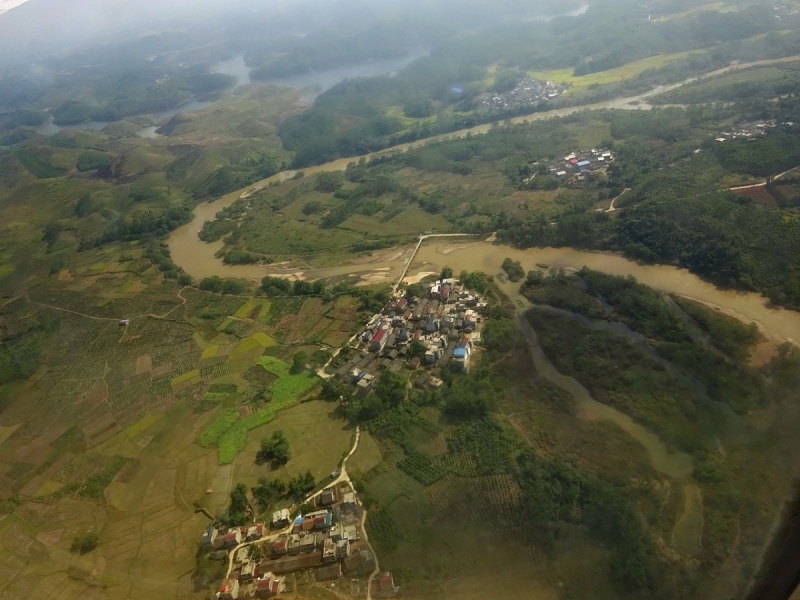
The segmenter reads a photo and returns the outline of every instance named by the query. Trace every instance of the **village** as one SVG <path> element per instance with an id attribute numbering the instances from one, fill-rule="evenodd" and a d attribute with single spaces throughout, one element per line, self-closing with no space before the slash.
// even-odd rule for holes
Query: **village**
<path id="1" fill-rule="evenodd" d="M 593 149 L 586 151 L 574 151 L 562 158 L 545 162 L 537 162 L 530 164 L 535 173 L 522 181 L 523 186 L 530 184 L 538 175 L 546 173 L 565 182 L 578 183 L 586 181 L 590 173 L 603 170 L 616 159 L 613 152 L 605 148 Z"/>
<path id="2" fill-rule="evenodd" d="M 287 575 L 300 572 L 308 573 L 316 583 L 332 587 L 350 585 L 350 595 L 371 598 L 391 598 L 400 592 L 390 571 L 378 571 L 377 560 L 364 532 L 365 512 L 352 484 L 346 475 L 343 462 L 342 471 L 333 473 L 335 483 L 307 497 L 302 505 L 294 509 L 282 508 L 273 512 L 271 521 L 231 527 L 210 525 L 203 533 L 198 542 L 200 554 L 227 563 L 227 572 L 215 596 L 220 600 L 270 598 L 292 592 Z M 436 369 L 448 368 L 467 374 L 488 306 L 480 295 L 464 288 L 454 278 L 443 278 L 431 283 L 418 284 L 412 289 L 423 297 L 402 290 L 353 338 L 348 359 L 335 370 L 334 377 L 355 387 L 357 395 L 368 395 L 382 371 L 396 373 L 404 369 L 409 373 L 420 371 L 415 380 L 415 386 L 437 388 L 444 382 L 421 367 Z"/>
<path id="3" fill-rule="evenodd" d="M 759 137 L 763 137 L 769 130 L 774 128 L 778 125 L 775 119 L 761 120 L 750 122 L 741 122 L 729 131 L 721 132 L 715 141 L 719 142 L 723 142 L 734 139 L 755 139 Z M 794 125 L 790 121 L 783 124 L 789 126 Z"/>
<path id="4" fill-rule="evenodd" d="M 414 370 L 421 366 L 449 367 L 458 372 L 468 373 L 476 342 L 480 340 L 479 326 L 486 314 L 487 304 L 478 294 L 462 288 L 450 277 L 428 285 L 425 289 L 428 297 L 423 298 L 402 296 L 385 307 L 382 313 L 374 316 L 357 339 L 357 355 L 350 358 L 336 370 L 335 376 L 342 382 L 355 385 L 358 395 L 367 395 L 382 371 L 397 373 L 403 369 Z M 422 387 L 427 385 L 434 388 L 441 386 L 442 380 L 422 372 L 416 379 L 415 385 Z"/>
<path id="5" fill-rule="evenodd" d="M 306 512 L 293 515 L 287 507 L 274 512 L 270 523 L 261 522 L 231 528 L 209 526 L 199 540 L 200 551 L 212 555 L 215 559 L 228 561 L 228 570 L 216 596 L 221 600 L 236 600 L 240 598 L 271 598 L 292 590 L 287 588 L 286 574 L 309 569 L 316 581 L 333 586 L 346 574 L 361 592 L 365 577 L 372 575 L 376 567 L 376 560 L 363 534 L 363 510 L 349 481 L 343 481 L 324 489 L 305 501 Z M 390 572 L 384 572 L 370 578 L 372 587 L 368 596 L 375 598 L 390 598 L 399 591 Z"/>
<path id="6" fill-rule="evenodd" d="M 531 106 L 543 101 L 555 99 L 566 91 L 567 86 L 549 81 L 534 80 L 526 76 L 510 92 L 481 95 L 478 99 L 483 107 L 494 110 L 510 110 Z"/>

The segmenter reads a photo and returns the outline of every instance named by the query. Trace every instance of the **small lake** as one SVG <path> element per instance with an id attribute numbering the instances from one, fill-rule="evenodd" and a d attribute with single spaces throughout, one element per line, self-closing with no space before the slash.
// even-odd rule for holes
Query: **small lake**
<path id="1" fill-rule="evenodd" d="M 314 91 L 303 97 L 311 101 L 317 96 L 343 81 L 347 79 L 387 75 L 392 76 L 418 59 L 429 55 L 429 50 L 418 50 L 404 57 L 391 59 L 377 60 L 372 60 L 357 64 L 339 67 L 333 69 L 321 71 L 313 71 L 306 73 L 268 80 L 267 83 L 273 83 L 301 89 L 314 88 Z"/>
<path id="2" fill-rule="evenodd" d="M 310 102 L 320 94 L 348 78 L 368 77 L 394 74 L 416 60 L 429 54 L 427 50 L 419 50 L 402 58 L 370 61 L 323 71 L 316 71 L 284 78 L 263 81 L 310 91 L 303 98 Z M 250 69 L 245 63 L 243 55 L 238 56 L 220 63 L 211 71 L 236 77 L 237 81 L 229 90 L 230 91 L 241 85 L 250 83 Z M 63 130 L 88 130 L 101 131 L 111 122 L 92 121 L 71 125 L 61 126 L 54 124 L 52 116 L 34 131 L 42 135 L 52 135 Z M 177 114 L 201 110 L 213 105 L 216 101 L 201 101 L 194 99 L 176 108 L 154 113 L 157 123 L 162 125 Z M 156 125 L 146 127 L 137 132 L 138 137 L 149 138 L 159 138 Z"/>

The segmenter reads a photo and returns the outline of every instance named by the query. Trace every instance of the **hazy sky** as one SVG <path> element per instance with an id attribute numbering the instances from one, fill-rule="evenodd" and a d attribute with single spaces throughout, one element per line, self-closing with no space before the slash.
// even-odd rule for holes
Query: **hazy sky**
<path id="1" fill-rule="evenodd" d="M 0 16 L 7 11 L 20 5 L 28 1 L 29 0 L 0 0 Z"/>

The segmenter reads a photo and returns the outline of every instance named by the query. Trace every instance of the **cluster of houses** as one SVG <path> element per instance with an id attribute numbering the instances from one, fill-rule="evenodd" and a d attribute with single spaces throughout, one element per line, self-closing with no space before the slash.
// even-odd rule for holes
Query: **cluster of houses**
<path id="1" fill-rule="evenodd" d="M 719 143 L 734 139 L 754 139 L 766 135 L 769 129 L 773 129 L 777 126 L 777 122 L 773 119 L 767 120 L 760 120 L 752 122 L 744 122 L 739 124 L 730 131 L 721 132 L 715 140 Z M 783 124 L 790 126 L 794 123 L 788 122 Z"/>
<path id="2" fill-rule="evenodd" d="M 534 80 L 525 76 L 511 91 L 498 94 L 483 94 L 477 99 L 483 107 L 494 110 L 504 110 L 515 109 L 534 105 L 545 100 L 553 100 L 566 91 L 567 86 L 550 81 Z"/>
<path id="3" fill-rule="evenodd" d="M 614 154 L 610 150 L 604 149 L 592 149 L 588 151 L 583 151 L 573 152 L 563 157 L 563 159 L 555 161 L 547 165 L 549 173 L 561 179 L 568 179 L 573 178 L 578 181 L 584 181 L 589 173 L 603 168 L 614 160 Z"/>
<path id="4" fill-rule="evenodd" d="M 341 380 L 355 385 L 358 392 L 364 395 L 370 392 L 381 370 L 397 373 L 404 368 L 414 370 L 424 363 L 430 365 L 443 365 L 452 360 L 456 369 L 468 371 L 473 350 L 473 341 L 479 337 L 479 327 L 486 313 L 487 305 L 478 294 L 460 287 L 454 279 L 443 279 L 428 286 L 426 298 L 401 298 L 390 302 L 381 313 L 371 320 L 359 337 L 359 354 L 339 367 L 336 376 Z M 425 354 L 410 351 L 415 342 L 422 345 Z"/>
<path id="5" fill-rule="evenodd" d="M 345 483 L 323 490 L 312 502 L 317 508 L 293 518 L 288 508 L 275 511 L 272 516 L 272 532 L 265 523 L 227 528 L 209 527 L 200 538 L 201 549 L 214 553 L 216 557 L 227 561 L 231 553 L 231 569 L 220 586 L 217 596 L 220 600 L 237 600 L 241 598 L 271 598 L 286 591 L 285 574 L 305 569 L 314 569 L 317 582 L 335 581 L 345 573 L 349 576 L 368 576 L 375 570 L 375 559 L 360 532 L 361 510 L 352 487 Z M 397 592 L 394 583 L 388 584 L 386 578 L 391 579 L 391 573 L 384 573 L 375 579 L 384 582 L 376 588 L 377 597 L 391 597 Z"/>

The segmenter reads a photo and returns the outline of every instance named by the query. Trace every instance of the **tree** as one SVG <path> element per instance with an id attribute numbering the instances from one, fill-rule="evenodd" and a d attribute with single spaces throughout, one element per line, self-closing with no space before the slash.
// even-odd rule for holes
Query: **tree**
<path id="1" fill-rule="evenodd" d="M 425 357 L 426 352 L 426 348 L 424 344 L 418 340 L 413 340 L 409 345 L 407 354 L 409 358 L 414 358 L 416 357 L 422 359 Z"/>
<path id="2" fill-rule="evenodd" d="M 304 371 L 306 367 L 308 360 L 308 356 L 304 351 L 300 351 L 294 354 L 293 359 L 292 365 L 290 369 L 290 374 L 298 374 Z"/>
<path id="3" fill-rule="evenodd" d="M 246 496 L 247 490 L 246 485 L 239 483 L 230 493 L 230 503 L 227 518 L 228 525 L 233 526 L 243 525 L 247 522 L 250 509 L 249 503 Z"/>
<path id="4" fill-rule="evenodd" d="M 290 457 L 289 443 L 282 431 L 283 430 L 276 430 L 271 437 L 262 439 L 261 444 L 261 448 L 257 455 L 257 461 L 262 462 L 273 461 L 281 465 L 287 463 Z"/>
<path id="5" fill-rule="evenodd" d="M 286 296 L 292 294 L 292 282 L 287 279 L 278 277 L 266 276 L 262 279 L 261 288 L 268 296 L 274 297 L 275 296 Z"/>
<path id="6" fill-rule="evenodd" d="M 347 391 L 344 385 L 332 378 L 324 381 L 322 385 L 321 396 L 324 399 L 330 401 L 334 401 L 346 395 Z"/>
<path id="7" fill-rule="evenodd" d="M 99 540 L 98 534 L 94 532 L 90 532 L 84 535 L 75 537 L 70 547 L 70 551 L 74 553 L 85 554 L 89 553 L 97 547 Z"/>
<path id="8" fill-rule="evenodd" d="M 309 470 L 306 473 L 290 480 L 287 490 L 289 496 L 296 501 L 302 500 L 308 492 L 312 491 L 316 485 L 315 479 Z"/>
<path id="9" fill-rule="evenodd" d="M 453 269 L 448 266 L 445 266 L 442 270 L 440 275 L 440 279 L 444 280 L 445 279 L 449 279 L 453 277 Z"/>
<path id="10" fill-rule="evenodd" d="M 286 485 L 278 479 L 268 480 L 264 477 L 258 479 L 258 485 L 252 489 L 253 496 L 261 511 L 264 512 L 280 497 L 286 493 Z"/>
<path id="11" fill-rule="evenodd" d="M 398 374 L 386 372 L 379 379 L 374 393 L 384 406 L 393 407 L 399 405 L 405 397 L 407 383 L 406 378 Z"/>

